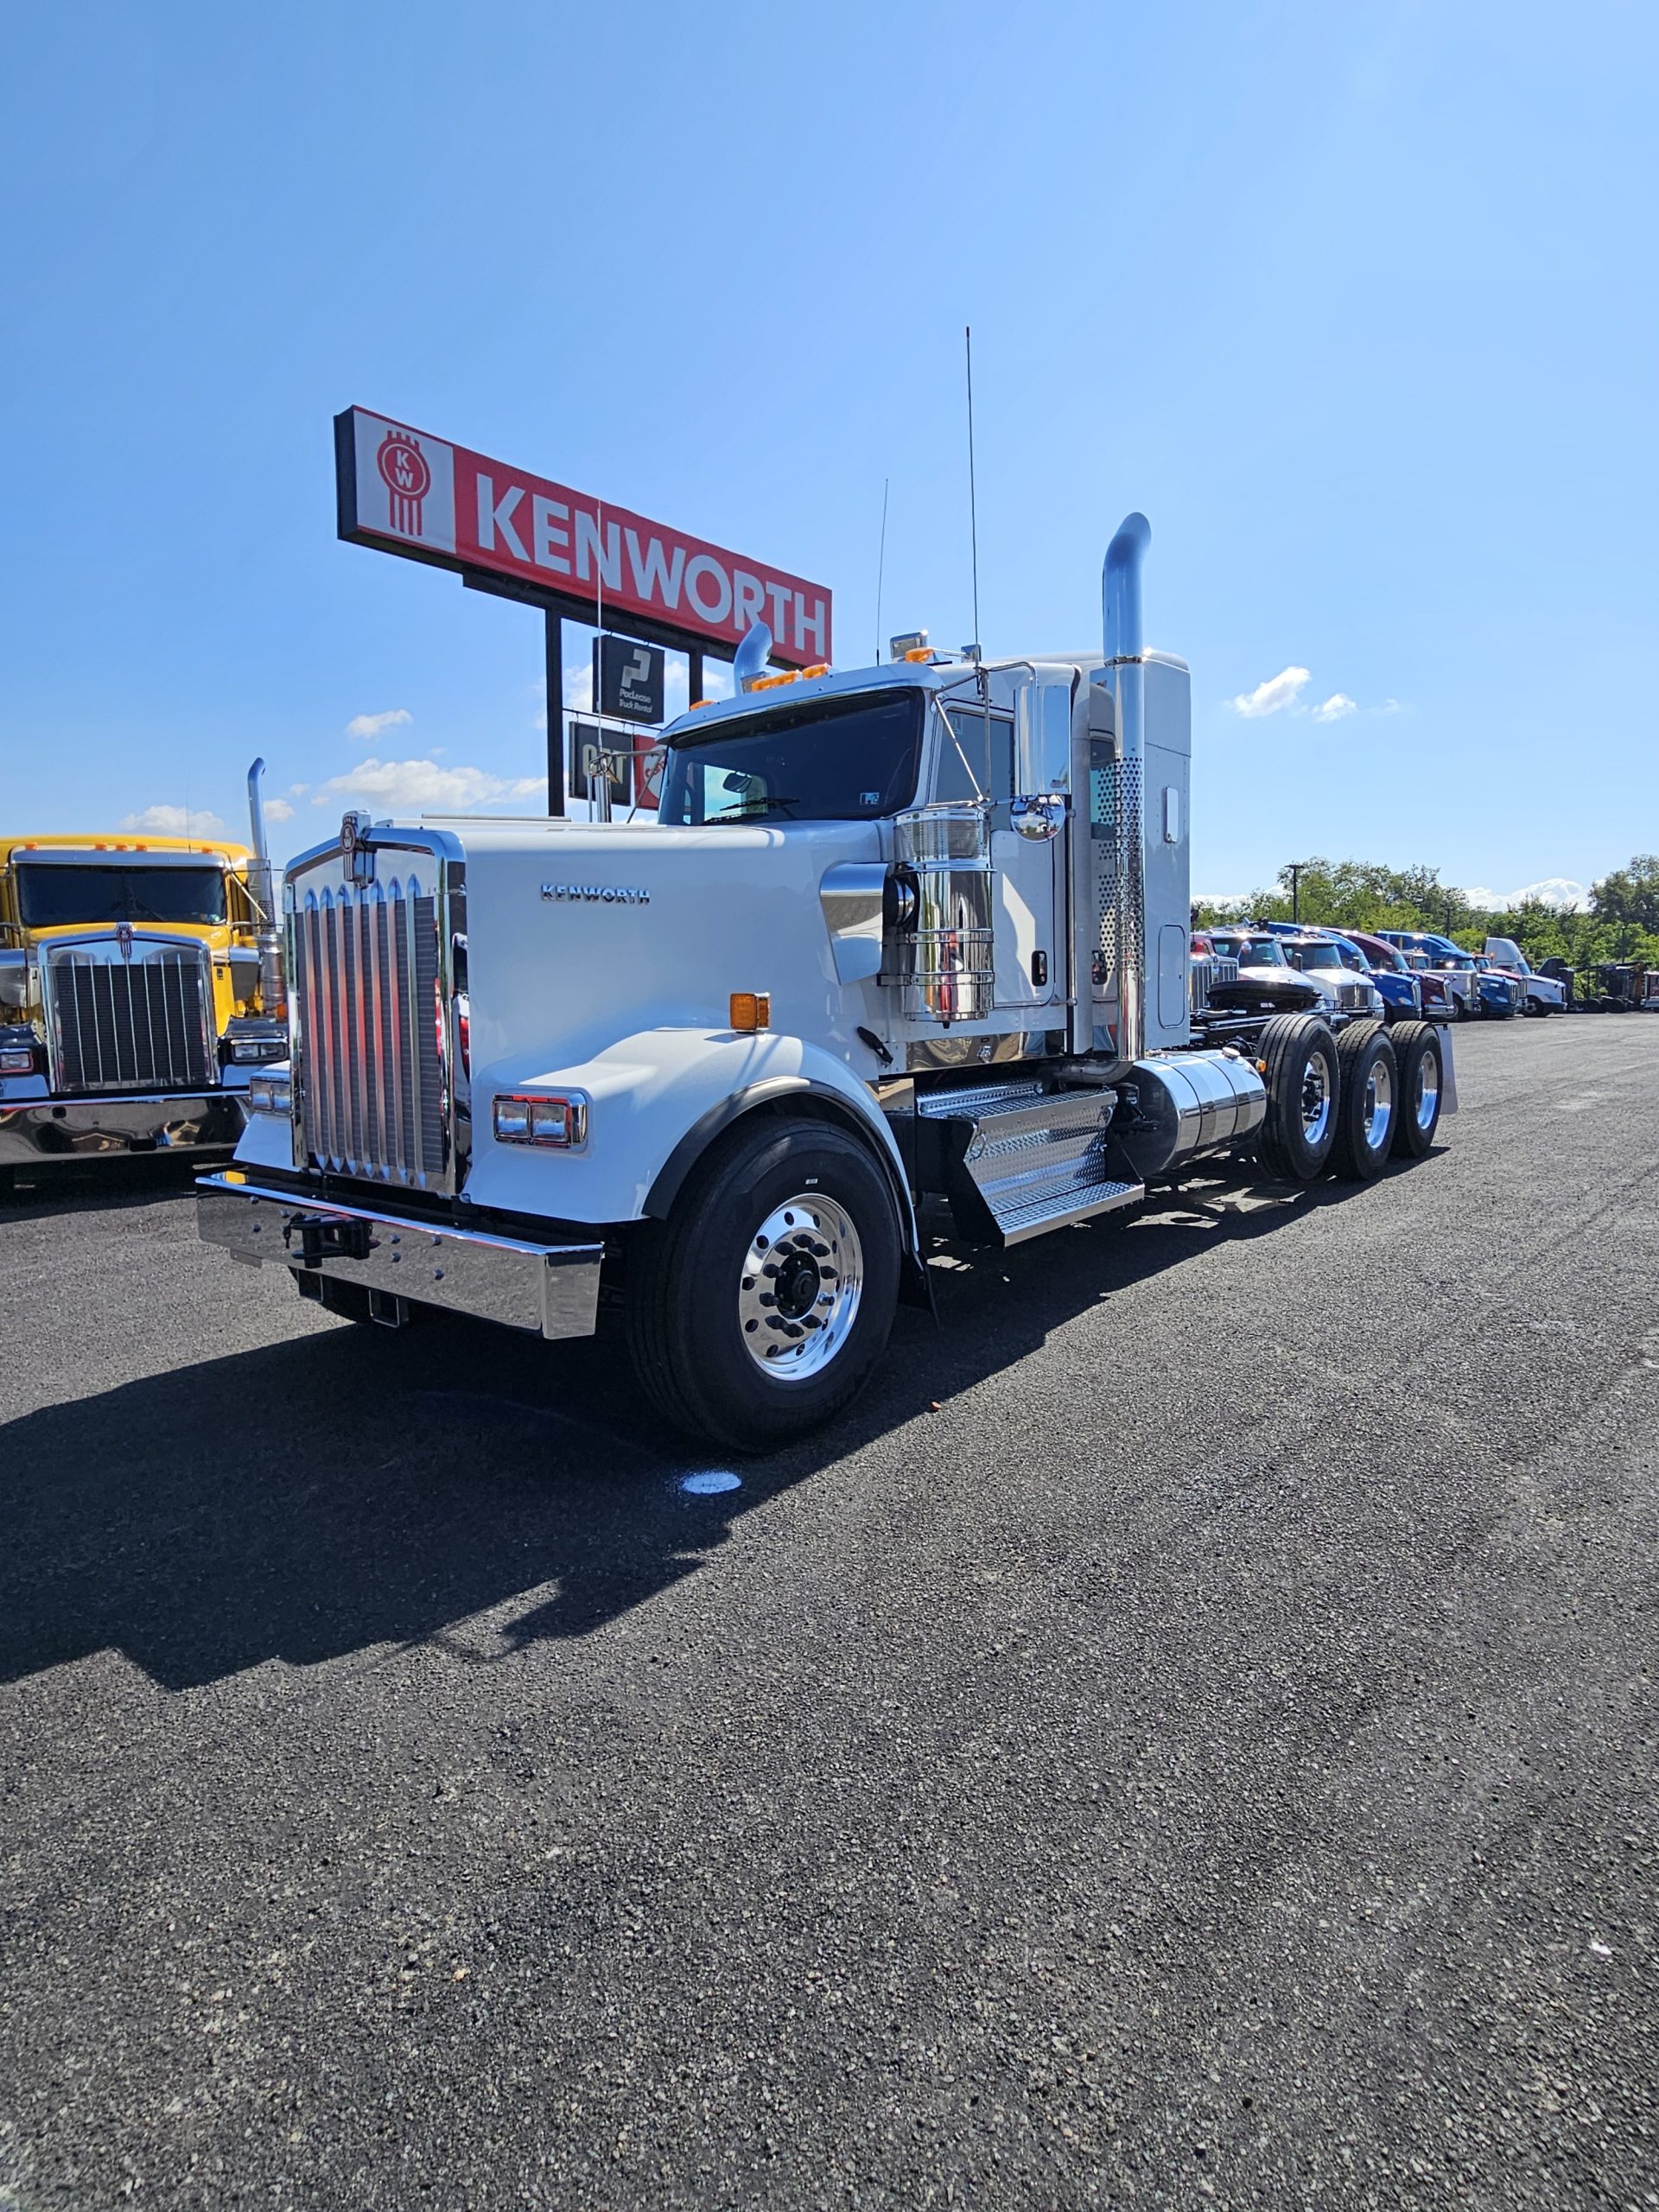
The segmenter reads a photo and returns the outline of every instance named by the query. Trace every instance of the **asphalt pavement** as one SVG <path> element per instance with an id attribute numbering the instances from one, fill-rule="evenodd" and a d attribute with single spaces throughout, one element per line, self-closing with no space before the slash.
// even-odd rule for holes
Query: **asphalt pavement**
<path id="1" fill-rule="evenodd" d="M 1659 1662 L 1659 1019 L 1599 1016 L 1459 1032 L 1460 1112 L 1426 1163 L 1300 1198 L 1206 1185 L 1146 1216 L 936 1268 L 943 1328 L 906 1310 L 875 1387 L 842 1427 L 776 1459 L 722 1466 L 652 1424 L 610 1343 L 544 1347 L 459 1322 L 358 1332 L 195 1241 L 188 1186 L 162 1169 L 25 1192 L 0 1215 L 0 2208 L 279 2208 L 1659 2206 L 1655 1669 Z M 734 1473 L 738 1487 L 687 1495 L 690 1473 Z"/>

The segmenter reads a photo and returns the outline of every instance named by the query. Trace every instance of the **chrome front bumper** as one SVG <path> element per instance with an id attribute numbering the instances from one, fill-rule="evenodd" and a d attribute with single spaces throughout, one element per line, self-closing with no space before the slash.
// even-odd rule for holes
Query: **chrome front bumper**
<path id="1" fill-rule="evenodd" d="M 149 1095 L 0 1099 L 0 1166 L 13 1166 L 67 1163 L 99 1155 L 235 1150 L 245 1122 L 245 1091 L 185 1095 Z"/>
<path id="2" fill-rule="evenodd" d="M 595 1323 L 603 1243 L 543 1245 L 485 1231 L 456 1229 L 329 1202 L 325 1204 L 249 1183 L 234 1170 L 198 1179 L 198 1234 L 245 1262 L 282 1264 L 383 1294 L 455 1311 L 554 1339 L 592 1335 Z"/>

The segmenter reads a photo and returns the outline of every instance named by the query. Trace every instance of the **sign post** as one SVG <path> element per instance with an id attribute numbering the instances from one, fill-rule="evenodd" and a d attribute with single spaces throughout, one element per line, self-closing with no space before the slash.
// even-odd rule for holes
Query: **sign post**
<path id="1" fill-rule="evenodd" d="M 566 787 L 563 658 L 563 616 L 550 608 L 544 613 L 547 753 L 548 816 L 559 818 L 566 814 Z"/>

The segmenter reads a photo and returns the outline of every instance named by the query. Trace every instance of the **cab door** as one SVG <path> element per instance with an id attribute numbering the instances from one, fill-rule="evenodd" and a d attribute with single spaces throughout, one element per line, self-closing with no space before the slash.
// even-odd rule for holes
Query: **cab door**
<path id="1" fill-rule="evenodd" d="M 1059 911 L 1059 839 L 1033 840 L 1015 832 L 1011 823 L 1011 802 L 1015 795 L 1014 719 L 1011 714 L 975 702 L 945 709 L 946 738 L 941 748 L 934 796 L 941 799 L 980 797 L 990 802 L 990 848 L 993 873 L 995 1007 L 1023 1014 L 1054 1004 L 1061 996 L 1057 921 Z"/>

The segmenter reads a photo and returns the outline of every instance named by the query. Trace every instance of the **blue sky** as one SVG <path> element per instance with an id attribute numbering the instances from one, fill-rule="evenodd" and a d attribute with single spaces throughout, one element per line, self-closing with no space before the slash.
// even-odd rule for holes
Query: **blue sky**
<path id="1" fill-rule="evenodd" d="M 419 794 L 526 807 L 543 760 L 539 623 L 445 575 L 335 541 L 330 417 L 358 402 L 833 585 L 841 664 L 870 657 L 882 480 L 892 480 L 882 626 L 970 635 L 961 329 L 975 325 L 982 637 L 991 652 L 1076 646 L 1097 637 L 1100 556 L 1125 509 L 1151 516 L 1148 629 L 1194 668 L 1194 887 L 1242 891 L 1306 854 L 1437 863 L 1448 880 L 1496 889 L 1596 875 L 1659 842 L 1655 230 L 1657 16 L 1649 5 L 1306 4 L 762 6 L 314 4 L 76 3 L 9 14 L 0 92 L 8 478 L 0 666 L 4 828 L 98 827 L 184 806 L 239 825 L 245 765 L 263 752 L 292 848 L 326 836 L 358 791 L 378 811 Z"/>

